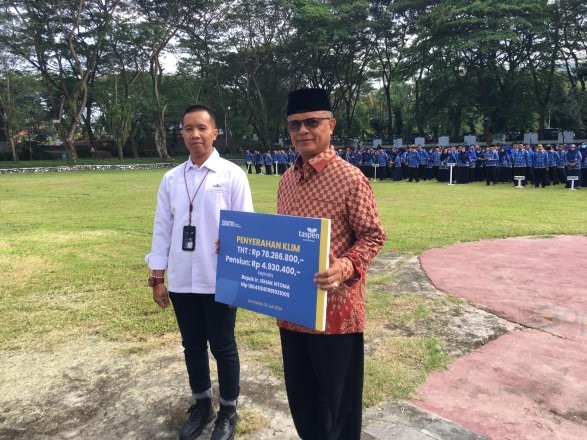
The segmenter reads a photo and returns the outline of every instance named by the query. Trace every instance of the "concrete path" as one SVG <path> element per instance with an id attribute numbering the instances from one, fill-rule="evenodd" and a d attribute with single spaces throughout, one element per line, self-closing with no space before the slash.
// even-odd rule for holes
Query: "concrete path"
<path id="1" fill-rule="evenodd" d="M 418 398 L 411 404 L 493 439 L 537 439 L 583 440 L 587 438 L 587 338 L 585 326 L 587 319 L 587 236 L 558 236 L 554 237 L 492 240 L 450 246 L 425 252 L 421 257 L 421 266 L 436 287 L 523 326 L 523 330 L 509 333 L 455 361 L 447 371 L 433 374 L 420 389 Z M 430 438 L 454 439 L 449 436 Z"/>

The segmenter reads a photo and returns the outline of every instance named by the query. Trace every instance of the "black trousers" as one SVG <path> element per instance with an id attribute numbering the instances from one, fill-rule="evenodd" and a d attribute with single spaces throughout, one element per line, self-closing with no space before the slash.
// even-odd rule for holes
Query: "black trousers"
<path id="1" fill-rule="evenodd" d="M 362 416 L 362 401 L 364 366 L 364 339 L 362 333 L 335 335 L 309 334 L 280 329 L 286 389 L 291 413 L 298 434 L 302 440 L 359 440 L 361 436 Z"/>
<path id="2" fill-rule="evenodd" d="M 525 186 L 527 181 L 526 169 L 526 167 L 513 167 L 513 179 L 517 176 L 524 176 L 526 179 L 521 181 L 522 186 Z M 515 186 L 517 186 L 517 181 L 518 180 L 513 180 Z"/>
<path id="3" fill-rule="evenodd" d="M 217 365 L 220 398 L 229 401 L 236 400 L 240 391 L 240 365 L 238 351 L 234 333 L 234 329 L 236 317 L 236 309 L 215 301 L 213 294 L 195 294 L 170 292 L 170 296 L 182 338 L 182 342 L 189 379 L 190 386 L 193 393 L 203 393 L 211 387 L 208 353 L 208 341 Z"/>
<path id="4" fill-rule="evenodd" d="M 547 169 L 545 168 L 534 168 L 534 186 L 538 188 L 541 184 L 543 188 L 549 184 L 548 179 Z"/>
<path id="5" fill-rule="evenodd" d="M 485 167 L 486 181 L 487 186 L 491 183 L 495 184 L 497 180 L 497 167 L 495 166 L 487 166 Z"/>
<path id="6" fill-rule="evenodd" d="M 407 170 L 407 174 L 409 178 L 409 182 L 412 182 L 415 178 L 416 182 L 419 182 L 420 178 L 419 173 L 419 168 L 415 167 L 408 167 Z"/>

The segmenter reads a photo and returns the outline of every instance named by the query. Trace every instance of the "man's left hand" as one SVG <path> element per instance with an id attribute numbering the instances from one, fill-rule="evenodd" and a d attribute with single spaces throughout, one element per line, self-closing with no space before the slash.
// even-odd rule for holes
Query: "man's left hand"
<path id="1" fill-rule="evenodd" d="M 314 281 L 320 289 L 327 290 L 332 290 L 338 288 L 343 281 L 343 268 L 340 260 L 336 258 L 332 252 L 329 255 L 329 267 L 327 270 L 317 273 L 314 277 Z"/>

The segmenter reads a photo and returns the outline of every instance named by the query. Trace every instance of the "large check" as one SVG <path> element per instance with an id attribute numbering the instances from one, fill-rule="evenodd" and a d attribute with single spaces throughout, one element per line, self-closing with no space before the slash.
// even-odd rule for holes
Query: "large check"
<path id="1" fill-rule="evenodd" d="M 313 280 L 314 274 L 327 268 L 330 243 L 330 219 L 324 219 L 229 211 L 222 210 L 220 214 L 219 245 L 216 287 L 216 301 L 236 306 L 322 331 L 325 329 L 327 296 L 325 291 L 317 288 Z"/>

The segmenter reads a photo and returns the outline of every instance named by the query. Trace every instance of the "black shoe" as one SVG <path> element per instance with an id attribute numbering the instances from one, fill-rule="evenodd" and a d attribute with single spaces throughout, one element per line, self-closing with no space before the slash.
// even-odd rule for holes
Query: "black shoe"
<path id="1" fill-rule="evenodd" d="M 187 412 L 189 415 L 188 419 L 183 426 L 179 435 L 179 440 L 194 440 L 198 438 L 206 425 L 212 421 L 216 416 L 214 409 L 212 407 L 210 398 L 206 398 L 202 399 L 198 399 L 194 405 L 190 406 Z"/>
<path id="2" fill-rule="evenodd" d="M 211 436 L 211 440 L 233 440 L 234 438 L 235 428 L 238 421 L 239 417 L 236 411 L 236 406 L 227 406 L 220 404 L 220 409 L 216 420 L 214 429 Z"/>

